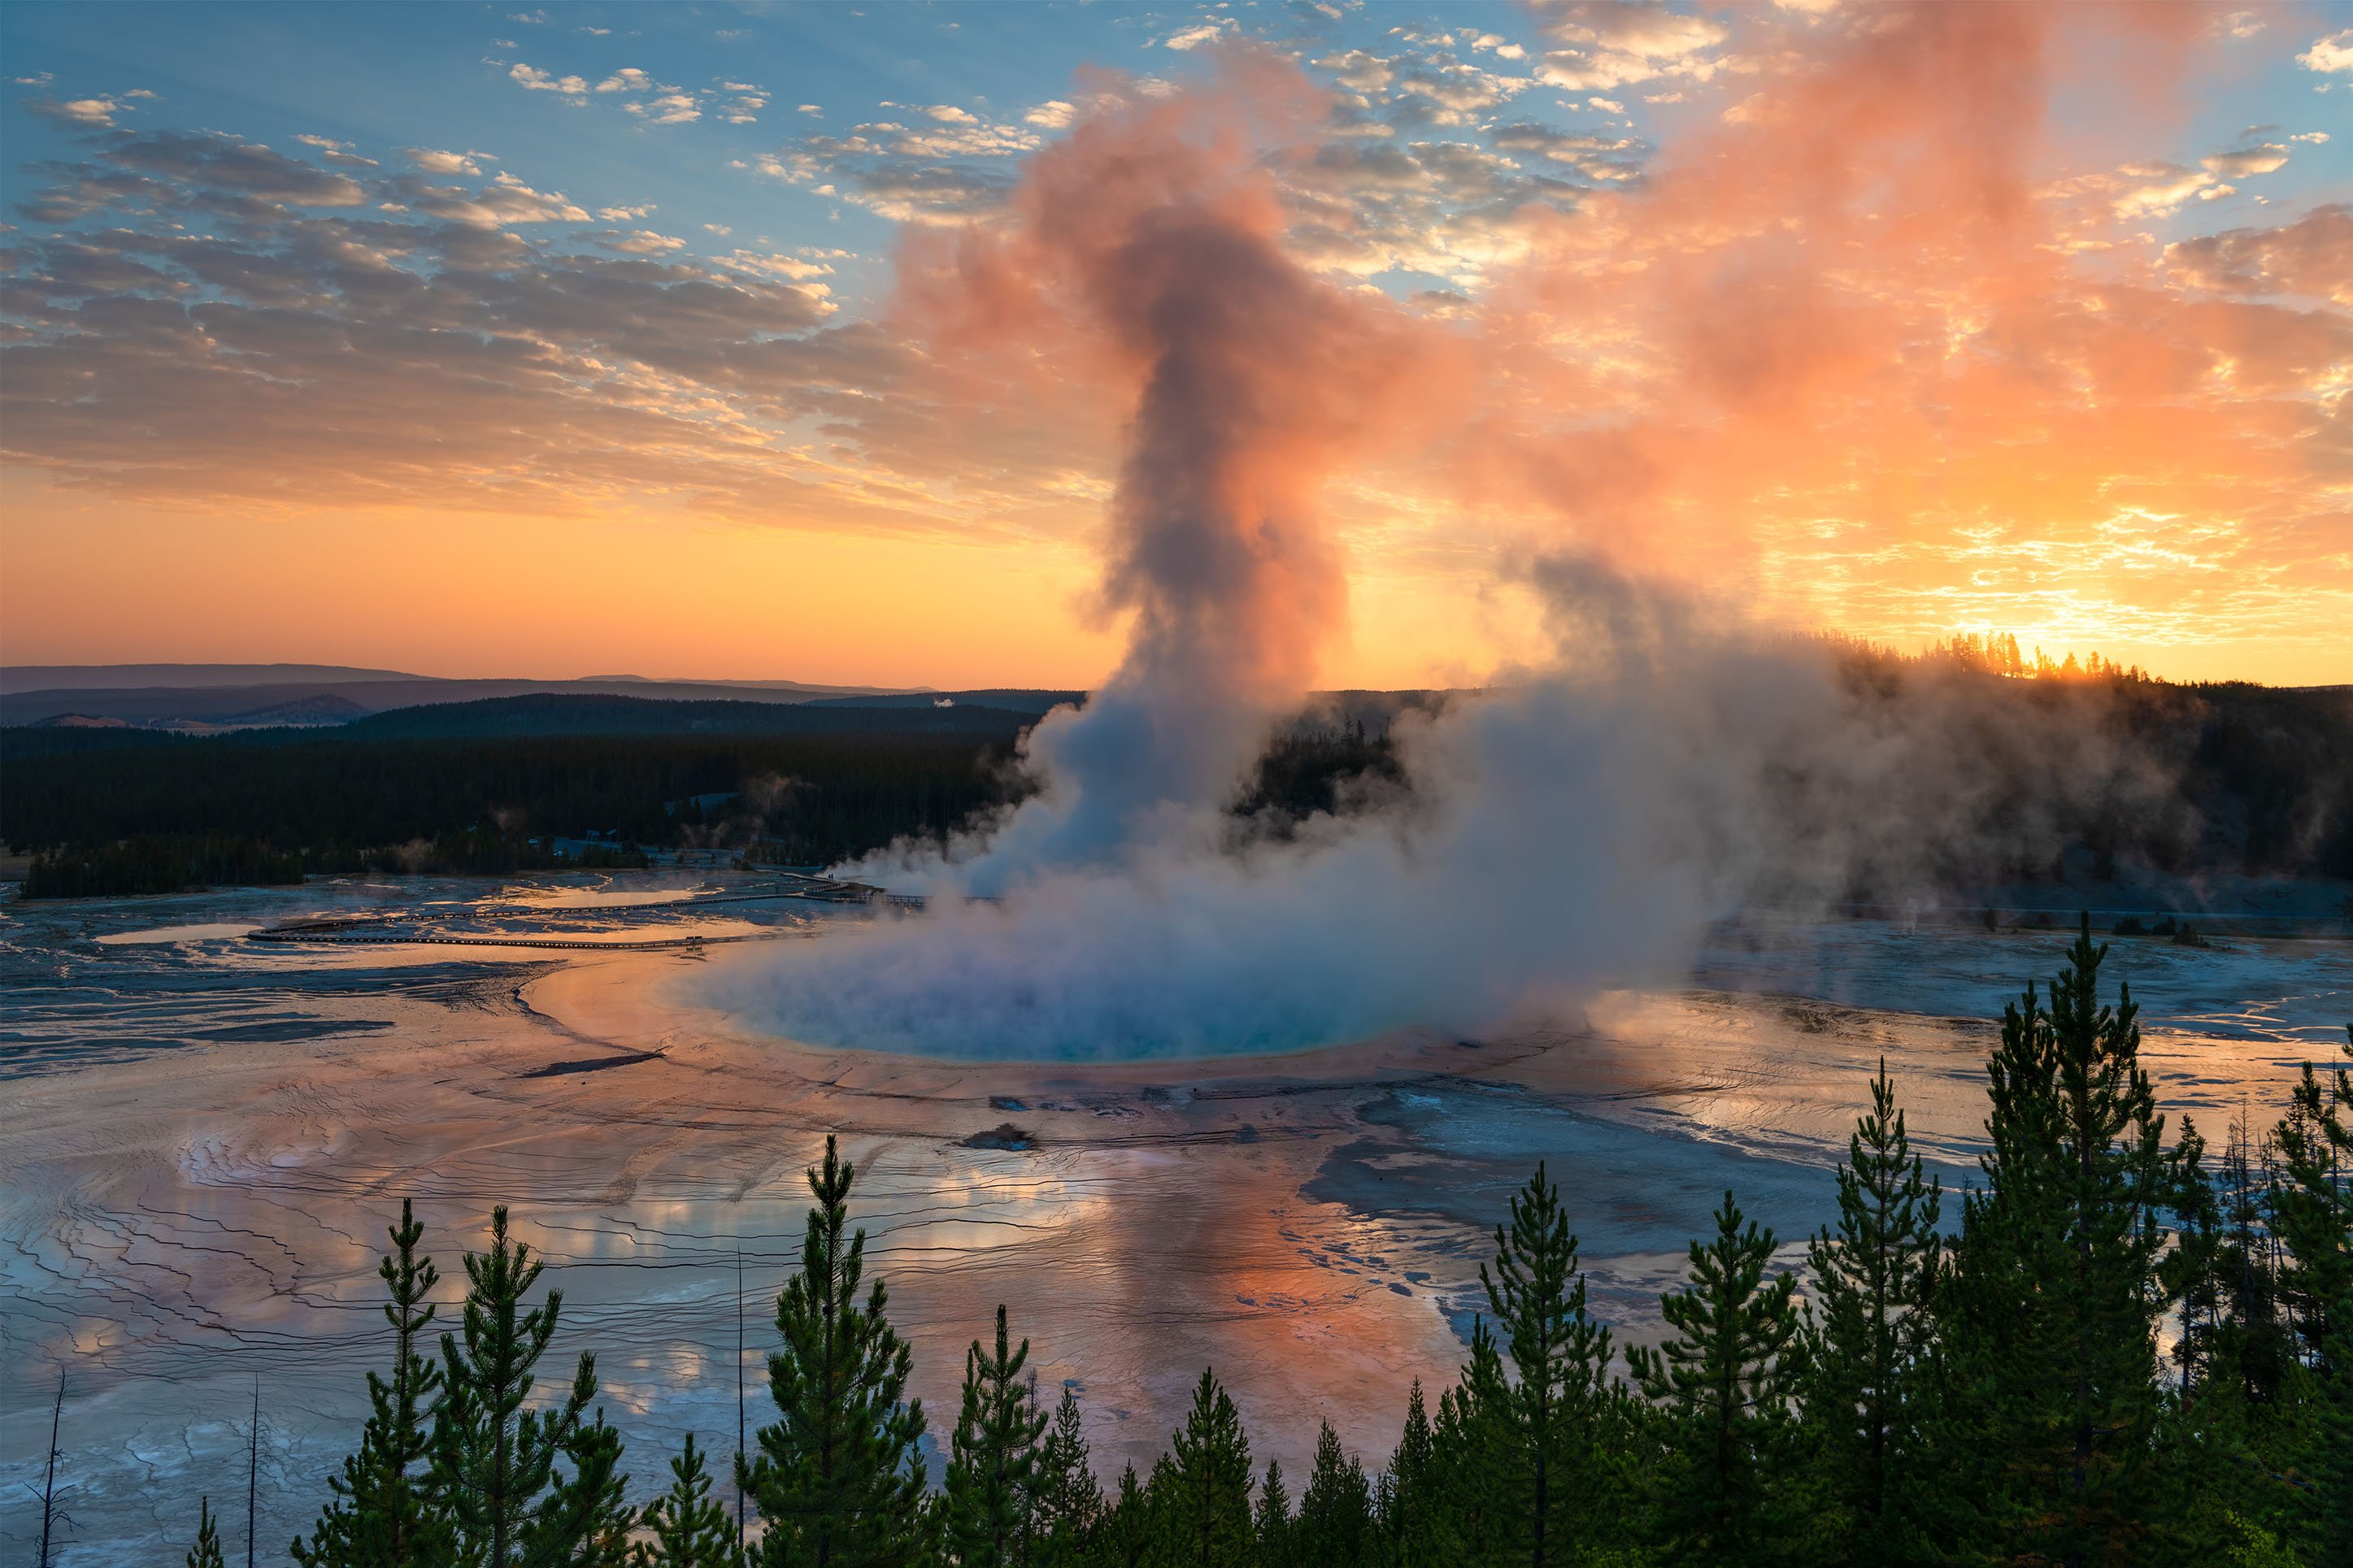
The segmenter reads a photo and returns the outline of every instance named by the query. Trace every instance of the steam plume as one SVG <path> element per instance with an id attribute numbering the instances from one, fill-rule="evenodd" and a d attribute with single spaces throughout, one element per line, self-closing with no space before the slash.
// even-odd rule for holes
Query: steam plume
<path id="1" fill-rule="evenodd" d="M 1276 715 L 1294 706 L 1346 611 L 1342 553 L 1318 518 L 1317 491 L 1335 463 L 1398 421 L 1408 371 L 1432 359 L 1394 307 L 1339 289 L 1293 263 L 1281 247 L 1285 215 L 1258 155 L 1261 143 L 1308 123 L 1318 106 L 1295 71 L 1247 51 L 1231 54 L 1217 84 L 1171 99 L 1108 90 L 1068 139 L 1037 157 L 1008 223 L 962 237 L 951 252 L 910 250 L 911 309 L 955 346 L 997 348 L 1063 328 L 1077 339 L 1077 357 L 1135 409 L 1110 513 L 1101 607 L 1132 616 L 1125 659 L 1082 712 L 1057 712 L 1032 733 L 1027 761 L 1042 789 L 952 866 L 900 864 L 897 879 L 938 883 L 944 873 L 980 892 L 1059 868 L 1103 863 L 1172 833 L 1185 834 L 1230 794 Z"/>
<path id="2" fill-rule="evenodd" d="M 1256 149 L 1313 109 L 1292 73 L 1240 55 L 1218 85 L 1163 99 L 1118 94 L 1036 163 L 1007 225 L 908 252 L 909 309 L 943 347 L 1003 354 L 1050 346 L 1136 409 L 1105 542 L 1104 608 L 1133 616 L 1125 661 L 1084 711 L 1050 717 L 1028 747 L 1037 795 L 945 851 L 904 850 L 864 868 L 898 884 L 1008 894 L 728 962 L 715 998 L 781 1032 L 828 1044 L 1013 1058 L 1190 1054 L 1329 1045 L 1413 1025 L 1472 1031 L 1545 994 L 1681 976 L 1705 921 L 1760 891 L 1785 901 L 1899 891 L 1920 879 L 1921 842 L 1996 865 L 2049 852 L 2049 822 L 1983 823 L 1987 774 L 1938 736 L 1998 729 L 1932 700 L 1910 716 L 1857 704 L 1825 654 L 1637 581 L 1618 564 L 1739 537 L 1739 485 L 1841 486 L 1878 453 L 1922 465 L 1937 434 L 2014 385 L 2006 370 L 1927 369 L 1873 346 L 1883 335 L 1939 341 L 1953 318 L 2015 308 L 2047 329 L 2048 245 L 2025 219 L 2021 90 L 2050 47 L 2045 22 L 1931 9 L 1885 13 L 1813 68 L 1793 71 L 1748 110 L 1767 132 L 1709 150 L 1547 247 L 1482 325 L 1504 382 L 1470 431 L 1443 429 L 1466 357 L 1388 305 L 1319 282 L 1283 254 L 1281 209 Z M 1571 531 L 1514 576 L 1546 610 L 1550 658 L 1394 731 L 1410 794 L 1382 807 L 1237 844 L 1221 808 L 1277 718 L 1294 707 L 1345 611 L 1339 551 L 1316 519 L 1316 490 L 1334 466 L 1377 442 L 1454 437 L 1488 492 L 1542 496 Z M 1526 302 L 1589 314 L 1600 341 L 1635 323 L 1661 343 L 1641 417 L 1621 418 L 1511 313 Z M 2163 781 L 2058 720 L 2019 743 L 2044 800 L 2065 804 L 2094 787 L 2146 799 Z M 1873 368 L 1891 360 L 1947 399 L 1891 438 L 1876 434 Z M 1801 214 L 1862 279 L 1841 293 L 1788 237 Z"/>

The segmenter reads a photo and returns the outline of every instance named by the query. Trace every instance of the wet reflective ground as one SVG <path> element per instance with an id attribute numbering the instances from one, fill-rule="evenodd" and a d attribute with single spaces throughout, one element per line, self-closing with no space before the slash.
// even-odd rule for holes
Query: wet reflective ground
<path id="1" fill-rule="evenodd" d="M 2056 966 L 2064 934 L 1765 923 L 1720 931 L 1683 992 L 1617 994 L 1470 1042 L 1410 1035 L 1304 1056 L 1113 1068 L 943 1063 L 823 1051 L 747 1036 L 688 1000 L 711 964 L 757 963 L 764 942 L 816 939 L 850 912 L 764 896 L 759 879 L 649 874 L 516 884 L 421 879 L 0 910 L 0 1551 L 26 1551 L 56 1373 L 68 1376 L 60 1477 L 74 1521 L 62 1563 L 153 1562 L 166 1539 L 175 1557 L 197 1494 L 241 1495 L 250 1394 L 261 1390 L 263 1554 L 304 1526 L 365 1405 L 360 1371 L 381 1361 L 375 1252 L 402 1196 L 415 1197 L 448 1277 L 497 1202 L 551 1258 L 566 1303 L 556 1356 L 591 1347 L 643 1491 L 690 1428 L 723 1448 L 735 1440 L 739 1254 L 754 1424 L 768 1302 L 798 1252 L 803 1168 L 833 1129 L 865 1168 L 852 1207 L 917 1352 L 917 1383 L 943 1440 L 964 1345 L 1004 1300 L 1044 1383 L 1079 1385 L 1102 1467 L 1155 1453 L 1199 1366 L 1214 1362 L 1240 1403 L 1260 1453 L 1303 1461 L 1320 1414 L 1376 1458 L 1394 1441 L 1408 1380 L 1449 1378 L 1504 1197 L 1543 1158 L 1564 1186 L 1606 1316 L 1639 1334 L 1725 1185 L 1793 1245 L 1829 1214 L 1833 1163 L 1881 1054 L 1898 1077 L 1915 1135 L 1959 1179 L 1982 1111 L 1981 1065 L 2002 1000 Z M 2243 1102 L 2267 1122 L 2297 1062 L 2331 1052 L 2353 1007 L 2353 955 L 2343 942 L 2231 940 L 2205 951 L 2122 940 L 2110 967 L 2134 985 L 2162 1100 L 2216 1135 Z M 246 928 L 354 916 L 397 941 L 295 945 L 244 940 Z"/>

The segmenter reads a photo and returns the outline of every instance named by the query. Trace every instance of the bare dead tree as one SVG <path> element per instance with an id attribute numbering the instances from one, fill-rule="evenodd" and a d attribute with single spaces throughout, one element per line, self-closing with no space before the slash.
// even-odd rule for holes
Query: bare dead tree
<path id="1" fill-rule="evenodd" d="M 55 1504 L 56 1468 L 59 1454 L 58 1442 L 63 1398 L 66 1387 L 66 1373 L 61 1365 L 53 1408 L 52 1432 L 46 1464 L 46 1474 L 42 1498 L 42 1524 L 39 1554 L 40 1568 L 48 1568 L 53 1528 L 59 1519 Z"/>
<path id="2" fill-rule="evenodd" d="M 257 1375 L 254 1386 L 251 1419 L 249 1428 L 248 1479 L 248 1568 L 255 1568 L 256 1545 L 258 1527 L 259 1381 Z"/>
<path id="3" fill-rule="evenodd" d="M 745 1387 L 744 1366 L 745 1345 L 744 1295 L 743 1253 L 739 1235 L 735 1247 L 737 1286 L 735 1302 L 738 1334 L 738 1348 L 735 1366 L 738 1398 L 738 1469 L 736 1508 L 740 1552 L 745 1540 L 745 1498 L 741 1475 L 746 1451 Z"/>

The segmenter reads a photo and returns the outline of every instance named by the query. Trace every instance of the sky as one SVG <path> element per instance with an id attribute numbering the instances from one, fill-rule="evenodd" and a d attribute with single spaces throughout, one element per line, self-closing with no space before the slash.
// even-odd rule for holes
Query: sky
<path id="1" fill-rule="evenodd" d="M 1419 687 L 1484 680 L 1543 647 L 1543 563 L 1581 558 L 1655 578 L 1717 610 L 1915 648 L 1962 631 L 2126 660 L 2174 678 L 2353 682 L 2353 7 L 1598 4 L 1419 7 L 1299 1 L 1261 5 L 44 5 L 0 7 L 0 661 L 294 661 L 465 675 L 726 677 L 959 687 L 1091 685 L 1117 663 L 1134 605 L 1106 583 L 1106 519 L 1152 371 L 1059 256 L 1050 226 L 1117 197 L 1137 137 L 1218 151 L 1168 203 L 1247 204 L 1309 319 L 1261 335 L 1300 369 L 1234 416 L 1314 427 L 1314 461 L 1269 489 L 1337 560 L 1338 602 L 1314 607 L 1300 668 L 1324 687 Z"/>

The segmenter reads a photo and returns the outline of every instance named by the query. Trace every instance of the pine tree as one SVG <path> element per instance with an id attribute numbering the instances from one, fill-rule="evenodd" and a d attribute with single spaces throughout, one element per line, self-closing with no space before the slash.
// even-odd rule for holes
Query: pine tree
<path id="1" fill-rule="evenodd" d="M 673 1480 L 669 1491 L 645 1507 L 642 1522 L 652 1531 L 653 1541 L 638 1542 L 630 1558 L 635 1568 L 734 1568 L 738 1559 L 736 1530 L 723 1503 L 712 1494 L 712 1482 L 703 1454 L 690 1432 L 681 1456 L 670 1461 Z"/>
<path id="2" fill-rule="evenodd" d="M 1251 1468 L 1249 1446 L 1236 1408 L 1209 1369 L 1204 1370 L 1185 1423 L 1174 1436 L 1171 1453 L 1155 1467 L 1150 1500 L 1154 1519 L 1152 1560 L 1157 1568 L 1235 1568 L 1250 1563 L 1256 1552 L 1250 1500 Z"/>
<path id="3" fill-rule="evenodd" d="M 1260 1496 L 1253 1513 L 1252 1531 L 1261 1568 L 1291 1568 L 1296 1560 L 1293 1549 L 1296 1523 L 1291 1513 L 1288 1495 L 1278 1461 L 1270 1460 L 1260 1488 Z"/>
<path id="4" fill-rule="evenodd" d="M 216 1525 L 210 1512 L 208 1497 L 200 1499 L 200 1520 L 196 1541 L 185 1555 L 185 1568 L 226 1568 L 222 1547 Z"/>
<path id="5" fill-rule="evenodd" d="M 568 1394 L 548 1408 L 526 1411 L 535 1367 L 559 1325 L 562 1292 L 551 1289 L 542 1306 L 525 1311 L 521 1304 L 544 1268 L 525 1244 L 510 1240 L 506 1207 L 493 1210 L 491 1250 L 464 1257 L 470 1285 L 459 1334 L 443 1334 L 442 1400 L 435 1415 L 431 1499 L 447 1519 L 448 1561 L 461 1568 L 512 1568 L 515 1564 L 613 1562 L 626 1534 L 628 1516 L 620 1505 L 619 1439 L 600 1417 L 586 1419 L 596 1391 L 593 1354 L 582 1353 Z M 558 1460 L 570 1461 L 570 1474 L 558 1469 Z"/>
<path id="6" fill-rule="evenodd" d="M 395 1339 L 391 1377 L 366 1374 L 371 1407 L 357 1452 L 344 1459 L 341 1475 L 329 1479 L 331 1499 L 308 1541 L 294 1541 L 290 1551 L 301 1568 L 401 1568 L 437 1554 L 438 1513 L 428 1505 L 423 1466 L 431 1454 L 430 1403 L 441 1386 L 442 1372 L 419 1348 L 419 1341 L 437 1310 L 426 1299 L 439 1278 L 433 1263 L 415 1250 L 424 1230 L 405 1199 L 400 1222 L 387 1231 L 394 1248 L 379 1263 L 389 1298 L 382 1310 Z"/>
<path id="7" fill-rule="evenodd" d="M 888 1291 L 878 1279 L 859 1305 L 866 1232 L 846 1235 L 846 1201 L 856 1174 L 828 1135 L 823 1163 L 806 1173 L 816 1205 L 809 1210 L 800 1269 L 778 1298 L 776 1324 L 784 1347 L 769 1356 L 770 1391 L 780 1418 L 756 1434 L 758 1455 L 739 1468 L 738 1482 L 754 1498 L 766 1526 L 754 1557 L 764 1568 L 895 1568 L 918 1553 L 925 1476 L 917 1446 L 925 1426 L 921 1402 L 903 1398 L 913 1354 L 887 1321 Z"/>
<path id="8" fill-rule="evenodd" d="M 2153 1554 L 2152 1437 L 2158 1415 L 2154 1330 L 2167 1305 L 2156 1268 L 2162 1237 L 2158 1219 L 2177 1186 L 2147 1074 L 2138 1066 L 2137 1009 L 2126 986 L 2113 1010 L 2098 1002 L 2097 972 L 2107 947 L 2092 943 L 2087 918 L 2043 1009 L 2031 988 L 2006 1011 L 2001 1042 L 1989 1063 L 1989 1151 L 1979 1158 L 1987 1185 L 1966 1195 L 1949 1331 L 1956 1395 L 1940 1459 L 1960 1486 L 1953 1525 L 1978 1528 L 1995 1554 L 2075 1564 L 2142 1561 Z"/>
<path id="9" fill-rule="evenodd" d="M 2324 1076 L 2307 1062 L 2294 1093 L 2291 1111 L 2274 1133 L 2281 1152 L 2284 1181 L 2275 1202 L 2277 1227 L 2292 1264 L 2289 1283 L 2301 1331 L 2311 1352 L 2325 1358 L 2339 1311 L 2353 1295 L 2353 1073 L 2339 1066 Z M 2345 1054 L 2353 1058 L 2353 1026 L 2348 1026 Z"/>
<path id="10" fill-rule="evenodd" d="M 2177 1216 L 2173 1247 L 2156 1262 L 2162 1290 L 2178 1306 L 2172 1358 L 2179 1371 L 2171 1389 L 2161 1389 L 2153 1441 L 2158 1460 L 2171 1471 L 2164 1489 L 2175 1495 L 2173 1550 L 2192 1563 L 2262 1558 L 2269 1515 L 2263 1492 L 2274 1489 L 2276 1426 L 2263 1405 L 2249 1397 L 2255 1339 L 2249 1321 L 2238 1312 L 2236 1247 L 2228 1172 L 2220 1182 L 2205 1168 L 2205 1142 L 2187 1118 L 2174 1154 L 2179 1188 L 2168 1203 Z M 2262 1380 L 2276 1392 L 2276 1376 Z"/>
<path id="11" fill-rule="evenodd" d="M 1692 1243 L 1688 1284 L 1662 1300 L 1662 1316 L 1678 1335 L 1656 1349 L 1635 1346 L 1628 1359 L 1646 1394 L 1661 1407 L 1668 1446 L 1662 1480 L 1660 1522 L 1670 1560 L 1724 1568 L 1778 1561 L 1785 1555 L 1790 1530 L 1776 1486 L 1789 1423 L 1788 1402 L 1798 1380 L 1796 1276 L 1765 1279 L 1776 1237 L 1743 1216 L 1729 1191 L 1716 1214 L 1717 1235 L 1710 1244 Z"/>
<path id="12" fill-rule="evenodd" d="M 1898 1565 L 1918 1560 L 1912 1479 L 1906 1471 L 1922 1422 L 1937 1325 L 1933 1309 L 1942 1262 L 1940 1186 L 1925 1178 L 1922 1160 L 1913 1153 L 1883 1058 L 1872 1087 L 1873 1109 L 1857 1121 L 1846 1163 L 1838 1169 L 1839 1228 L 1820 1230 L 1808 1249 L 1816 1306 L 1809 1315 L 1807 1420 L 1836 1511 L 1836 1542 L 1826 1554 L 1846 1563 Z"/>
<path id="13" fill-rule="evenodd" d="M 2176 1303 L 2179 1331 L 2171 1355 L 2179 1370 L 2176 1401 L 2186 1412 L 2200 1404 L 2207 1386 L 2215 1380 L 2229 1331 L 2225 1315 L 2225 1268 L 2229 1240 L 2222 1206 L 2204 1165 L 2207 1145 L 2191 1119 L 2186 1117 L 2171 1165 L 2175 1186 L 2166 1204 L 2176 1217 L 2173 1248 L 2156 1261 L 2156 1271 L 2165 1298 Z"/>
<path id="14" fill-rule="evenodd" d="M 1092 1469 L 1076 1395 L 1066 1386 L 1038 1458 L 1031 1530 L 1031 1562 L 1039 1568 L 1071 1568 L 1087 1559 L 1106 1504 Z"/>
<path id="15" fill-rule="evenodd" d="M 1517 1531 L 1504 1508 L 1510 1492 L 1504 1482 L 1507 1432 L 1500 1413 L 1510 1396 L 1500 1352 L 1483 1317 L 1473 1320 L 1470 1358 L 1461 1370 L 1456 1386 L 1442 1394 L 1433 1437 L 1440 1459 L 1440 1538 L 1462 1562 L 1478 1564 L 1504 1561 Z"/>
<path id="16" fill-rule="evenodd" d="M 1013 1568 L 1028 1543 L 1038 1459 L 1037 1444 L 1049 1418 L 1034 1409 L 1034 1400 L 1021 1376 L 1030 1349 L 1026 1338 L 1017 1349 L 1009 1349 L 1007 1310 L 1001 1304 L 997 1308 L 993 1354 L 975 1340 L 968 1351 L 959 1419 L 953 1434 L 944 1503 L 946 1545 L 955 1562 L 964 1568 Z"/>
<path id="17" fill-rule="evenodd" d="M 1444 1473 L 1419 1378 L 1412 1382 L 1400 1440 L 1378 1489 L 1378 1522 L 1388 1562 L 1396 1568 L 1436 1568 L 1444 1559 Z"/>
<path id="18" fill-rule="evenodd" d="M 1090 1561 L 1108 1568 L 1143 1568 L 1152 1559 L 1157 1524 L 1152 1495 L 1139 1480 L 1132 1462 L 1124 1468 L 1115 1493 L 1097 1531 L 1094 1552 Z"/>
<path id="19" fill-rule="evenodd" d="M 621 1568 L 628 1559 L 638 1515 L 624 1502 L 628 1477 L 618 1469 L 625 1447 L 619 1433 L 605 1420 L 601 1406 L 576 1431 L 564 1451 L 572 1471 L 560 1478 L 547 1502 L 523 1533 L 524 1561 L 533 1563 L 565 1563 L 585 1568 Z M 576 1377 L 573 1395 L 595 1397 L 594 1379 L 585 1373 Z"/>
<path id="20" fill-rule="evenodd" d="M 1527 1184 L 1510 1200 L 1509 1225 L 1497 1226 L 1493 1271 L 1482 1265 L 1480 1274 L 1509 1360 L 1509 1384 L 1483 1387 L 1487 1414 L 1497 1425 L 1503 1467 L 1494 1479 L 1503 1490 L 1498 1522 L 1520 1549 L 1514 1559 L 1539 1568 L 1572 1561 L 1577 1540 L 1590 1537 L 1600 1483 L 1602 1430 L 1608 1411 L 1610 1335 L 1587 1310 L 1587 1282 L 1578 1268 L 1577 1239 L 1569 1230 L 1554 1185 L 1542 1163 Z"/>
<path id="21" fill-rule="evenodd" d="M 2275 1142 L 2268 1135 L 2258 1144 L 2243 1110 L 2223 1159 L 2217 1195 L 2227 1234 L 2217 1268 L 2223 1290 L 2222 1331 L 2236 1337 L 2218 1355 L 2216 1379 L 2227 1375 L 2237 1380 L 2239 1398 L 2254 1410 L 2274 1405 L 2294 1357 L 2293 1332 L 2282 1311 L 2279 1248 L 2270 1217 L 2274 1212 L 2281 1182 L 2274 1164 Z"/>
<path id="22" fill-rule="evenodd" d="M 2307 1352 L 2307 1432 L 2298 1447 L 2317 1494 L 2307 1528 L 2318 1568 L 2353 1566 L 2353 1074 L 2341 1066 L 2324 1077 L 2307 1064 L 2295 1092 L 2293 1110 L 2275 1132 L 2284 1172 L 2274 1203 L 2275 1224 L 2291 1262 L 2286 1287 Z M 2347 1056 L 2353 1057 L 2353 1025 L 2348 1025 Z"/>
<path id="23" fill-rule="evenodd" d="M 1301 1501 L 1293 1530 L 1291 1560 L 1302 1568 L 1356 1568 L 1370 1558 L 1374 1537 L 1370 1489 L 1359 1461 L 1344 1452 L 1336 1434 L 1327 1420 L 1321 1425 L 1314 1467 Z"/>

